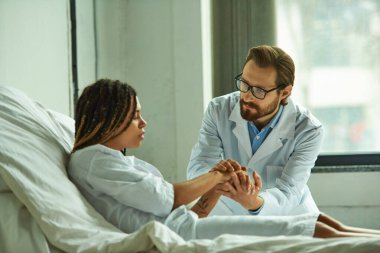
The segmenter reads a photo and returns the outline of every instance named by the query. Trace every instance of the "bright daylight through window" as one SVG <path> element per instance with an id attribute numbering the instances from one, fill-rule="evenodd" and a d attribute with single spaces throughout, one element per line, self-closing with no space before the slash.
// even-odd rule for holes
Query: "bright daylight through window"
<path id="1" fill-rule="evenodd" d="M 325 131 L 325 136 L 321 154 L 347 154 L 374 153 L 380 151 L 380 11 L 380 0 L 341 0 L 337 1 L 325 0 L 276 0 L 277 26 L 277 43 L 294 58 L 296 66 L 296 80 L 294 89 L 293 98 L 310 109 L 324 125 Z"/>

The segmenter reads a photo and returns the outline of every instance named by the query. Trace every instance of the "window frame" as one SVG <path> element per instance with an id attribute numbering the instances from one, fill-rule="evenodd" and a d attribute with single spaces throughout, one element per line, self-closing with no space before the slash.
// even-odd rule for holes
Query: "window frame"
<path id="1" fill-rule="evenodd" d="M 380 172 L 380 153 L 369 153 L 367 154 L 353 154 L 331 155 L 319 155 L 316 162 L 314 167 L 311 172 L 314 174 L 317 173 L 350 173 L 361 172 L 359 173 L 368 172 Z"/>
<path id="2" fill-rule="evenodd" d="M 358 165 L 380 165 L 380 153 L 365 153 L 361 154 L 357 153 L 352 153 L 354 154 L 350 154 L 328 155 L 319 155 L 316 161 L 315 166 L 321 167 L 326 166 L 337 166 Z"/>

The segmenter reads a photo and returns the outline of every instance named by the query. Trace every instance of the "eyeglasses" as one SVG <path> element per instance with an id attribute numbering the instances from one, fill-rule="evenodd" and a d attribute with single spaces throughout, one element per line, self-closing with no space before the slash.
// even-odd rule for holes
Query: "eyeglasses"
<path id="1" fill-rule="evenodd" d="M 241 79 L 242 73 L 241 73 L 234 78 L 236 84 L 236 88 L 240 91 L 244 93 L 246 93 L 250 90 L 253 96 L 261 100 L 265 98 L 266 94 L 273 91 L 283 87 L 286 84 L 283 84 L 269 90 L 266 90 L 262 88 L 251 85 L 250 85 L 245 81 Z"/>

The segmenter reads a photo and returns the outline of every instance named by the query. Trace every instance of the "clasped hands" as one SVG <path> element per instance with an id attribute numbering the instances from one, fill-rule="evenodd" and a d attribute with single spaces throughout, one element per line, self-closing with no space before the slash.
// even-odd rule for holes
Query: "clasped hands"
<path id="1" fill-rule="evenodd" d="M 251 179 L 246 173 L 248 169 L 235 161 L 230 159 L 228 160 L 222 160 L 209 171 L 219 171 L 225 176 L 226 180 L 222 183 L 215 186 L 213 190 L 217 193 L 223 195 L 232 199 L 238 202 L 245 208 L 249 210 L 255 210 L 261 207 L 263 203 L 263 199 L 258 195 L 262 187 L 262 183 L 261 178 L 258 173 L 254 171 L 252 175 L 253 181 Z"/>

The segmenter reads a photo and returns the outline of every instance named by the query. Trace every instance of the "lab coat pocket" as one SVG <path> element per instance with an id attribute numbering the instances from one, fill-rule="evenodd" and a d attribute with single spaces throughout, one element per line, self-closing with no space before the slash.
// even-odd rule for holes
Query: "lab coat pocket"
<path id="1" fill-rule="evenodd" d="M 283 167 L 281 166 L 276 166 L 268 165 L 267 167 L 266 165 L 266 170 L 267 188 L 271 188 L 275 187 L 276 183 L 276 179 L 281 177 L 282 171 L 283 171 Z"/>

